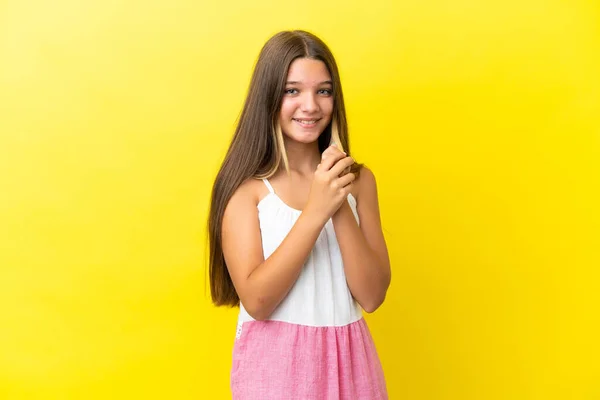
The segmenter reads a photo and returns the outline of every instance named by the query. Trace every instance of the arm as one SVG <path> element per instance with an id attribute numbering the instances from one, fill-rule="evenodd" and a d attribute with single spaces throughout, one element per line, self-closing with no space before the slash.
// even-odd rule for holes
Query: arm
<path id="1" fill-rule="evenodd" d="M 251 187 L 247 182 L 236 191 L 225 209 L 222 228 L 222 246 L 226 263 L 235 288 L 245 309 L 253 318 L 260 320 L 267 319 L 287 294 L 299 276 L 305 261 L 313 247 L 325 222 L 308 214 L 302 213 L 294 226 L 273 254 L 264 260 L 255 195 L 251 193 Z"/>
<path id="2" fill-rule="evenodd" d="M 351 292 L 354 297 L 364 310 L 370 313 L 376 310 L 384 301 L 391 279 L 390 261 L 381 225 L 375 176 L 368 168 L 362 167 L 360 178 L 356 182 L 358 187 L 357 206 L 360 222 L 360 228 L 347 201 L 345 202 L 333 216 L 332 219 L 342 255 L 347 282 Z"/>

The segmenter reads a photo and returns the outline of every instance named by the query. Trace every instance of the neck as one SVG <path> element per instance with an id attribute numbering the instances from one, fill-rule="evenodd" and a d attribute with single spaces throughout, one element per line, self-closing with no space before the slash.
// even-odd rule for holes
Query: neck
<path id="1" fill-rule="evenodd" d="M 286 140 L 285 143 L 286 150 L 290 171 L 298 173 L 302 175 L 310 176 L 313 174 L 321 160 L 321 154 L 319 151 L 317 142 L 309 143 L 308 144 L 295 142 L 290 140 Z"/>

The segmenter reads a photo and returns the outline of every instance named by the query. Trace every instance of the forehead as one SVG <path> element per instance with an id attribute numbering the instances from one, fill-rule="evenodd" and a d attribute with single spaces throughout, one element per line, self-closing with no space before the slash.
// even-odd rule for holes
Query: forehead
<path id="1" fill-rule="evenodd" d="M 287 79 L 289 81 L 295 81 L 305 83 L 319 84 L 325 81 L 330 81 L 331 77 L 325 63 L 319 60 L 304 58 L 298 58 L 292 62 L 289 69 Z"/>

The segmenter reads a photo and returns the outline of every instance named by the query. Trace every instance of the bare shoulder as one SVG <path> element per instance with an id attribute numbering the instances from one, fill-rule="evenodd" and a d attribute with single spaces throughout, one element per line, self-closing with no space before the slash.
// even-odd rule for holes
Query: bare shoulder
<path id="1" fill-rule="evenodd" d="M 358 177 L 355 181 L 354 187 L 352 193 L 358 203 L 360 197 L 371 197 L 374 195 L 376 196 L 377 189 L 376 188 L 376 181 L 374 173 L 366 166 L 362 166 Z"/>
<path id="2" fill-rule="evenodd" d="M 377 251 L 382 258 L 387 258 L 387 252 L 383 235 L 381 222 L 379 201 L 375 176 L 371 170 L 364 166 L 361 170 L 357 185 L 359 194 L 357 200 L 357 210 L 361 222 L 360 226 L 370 246 Z"/>
<path id="3" fill-rule="evenodd" d="M 230 229 L 237 229 L 237 225 L 243 223 L 242 221 L 250 222 L 257 218 L 258 213 L 257 208 L 259 192 L 259 185 L 256 183 L 262 183 L 256 179 L 250 178 L 245 181 L 236 189 L 225 207 L 222 221 L 224 233 Z"/>
<path id="4" fill-rule="evenodd" d="M 252 178 L 248 178 L 239 186 L 233 194 L 229 204 L 234 205 L 242 203 L 246 204 L 248 206 L 256 206 L 261 198 L 263 197 L 263 192 L 267 190 L 264 184 L 260 179 Z"/>

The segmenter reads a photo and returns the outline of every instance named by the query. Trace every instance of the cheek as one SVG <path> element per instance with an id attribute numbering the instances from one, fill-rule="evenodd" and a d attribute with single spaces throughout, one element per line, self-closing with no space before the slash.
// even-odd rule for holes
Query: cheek
<path id="1" fill-rule="evenodd" d="M 281 119 L 286 120 L 291 119 L 293 115 L 295 110 L 295 106 L 293 101 L 289 101 L 292 99 L 284 99 L 281 105 L 280 118 Z"/>
<path id="2" fill-rule="evenodd" d="M 331 117 L 333 112 L 333 99 L 327 100 L 329 101 L 326 101 L 321 104 L 321 108 L 323 115 L 327 117 L 328 121 Z"/>
<path id="3" fill-rule="evenodd" d="M 331 115 L 333 111 L 333 100 L 332 98 L 328 98 L 322 103 L 321 108 L 324 114 Z"/>

